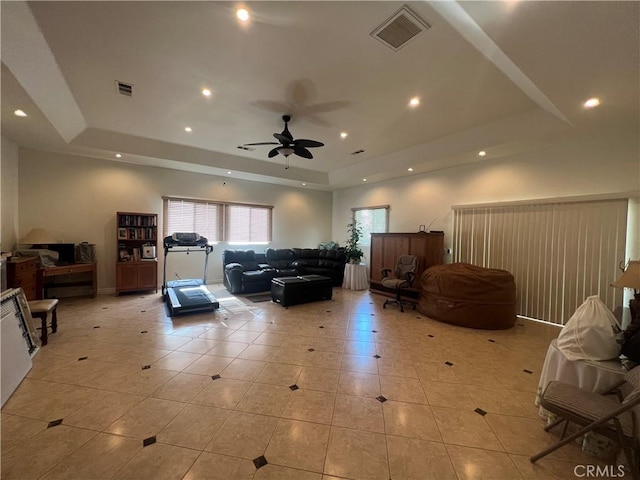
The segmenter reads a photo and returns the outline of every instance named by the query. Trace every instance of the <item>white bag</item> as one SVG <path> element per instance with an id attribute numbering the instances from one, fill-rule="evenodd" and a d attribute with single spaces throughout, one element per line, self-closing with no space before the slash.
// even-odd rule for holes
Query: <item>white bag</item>
<path id="1" fill-rule="evenodd" d="M 557 341 L 557 348 L 570 360 L 609 360 L 619 356 L 621 347 L 618 340 L 621 329 L 618 321 L 613 314 L 597 296 L 590 296 L 585 301 L 575 312 L 560 332 Z"/>

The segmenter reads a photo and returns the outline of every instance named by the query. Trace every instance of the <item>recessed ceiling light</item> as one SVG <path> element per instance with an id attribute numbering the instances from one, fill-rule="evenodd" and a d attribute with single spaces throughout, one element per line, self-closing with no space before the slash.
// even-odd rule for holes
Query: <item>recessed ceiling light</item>
<path id="1" fill-rule="evenodd" d="M 25 112 L 19 109 L 18 109 L 14 111 L 14 115 L 21 117 L 25 117 L 28 115 Z"/>
<path id="2" fill-rule="evenodd" d="M 343 137 L 343 139 L 347 137 L 349 135 L 345 132 L 341 132 L 340 135 L 342 139 Z"/>
<path id="3" fill-rule="evenodd" d="M 482 157 L 486 155 L 486 151 L 482 151 L 478 152 L 478 155 Z"/>
<path id="4" fill-rule="evenodd" d="M 236 12 L 237 17 L 240 21 L 244 22 L 248 21 L 249 17 L 249 13 L 247 9 L 243 8 L 239 8 Z"/>
<path id="5" fill-rule="evenodd" d="M 116 154 L 115 155 L 116 158 L 120 158 L 123 156 L 119 153 L 118 153 Z"/>
<path id="6" fill-rule="evenodd" d="M 413 172 L 413 168 L 409 167 L 408 170 L 409 172 Z"/>
<path id="7" fill-rule="evenodd" d="M 212 93 L 209 89 L 205 88 L 200 92 L 206 97 L 210 97 Z"/>
<path id="8" fill-rule="evenodd" d="M 184 130 L 189 133 L 192 132 L 192 128 L 187 126 Z"/>
<path id="9" fill-rule="evenodd" d="M 233 173 L 231 171 L 227 171 L 227 175 L 228 173 L 229 175 Z"/>
<path id="10" fill-rule="evenodd" d="M 302 186 L 306 186 L 306 183 L 302 183 Z"/>
<path id="11" fill-rule="evenodd" d="M 418 97 L 414 97 L 410 100 L 409 105 L 409 106 L 413 107 L 417 107 L 420 103 L 420 99 Z"/>
<path id="12" fill-rule="evenodd" d="M 363 182 L 366 182 L 368 180 L 365 178 L 363 178 Z"/>
<path id="13" fill-rule="evenodd" d="M 600 105 L 600 101 L 598 98 L 594 97 L 593 97 L 584 102 L 584 104 L 583 104 L 585 108 L 592 108 L 596 107 Z"/>

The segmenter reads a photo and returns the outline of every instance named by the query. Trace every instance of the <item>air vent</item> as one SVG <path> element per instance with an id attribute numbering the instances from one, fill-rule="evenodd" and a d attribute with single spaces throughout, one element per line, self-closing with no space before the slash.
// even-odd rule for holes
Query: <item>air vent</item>
<path id="1" fill-rule="evenodd" d="M 117 91 L 119 94 L 131 97 L 132 96 L 133 84 L 129 84 L 124 82 L 118 81 L 116 81 Z"/>
<path id="2" fill-rule="evenodd" d="M 396 52 L 422 31 L 431 28 L 429 24 L 421 18 L 407 6 L 405 5 L 393 15 L 373 31 L 371 35 Z"/>
<path id="3" fill-rule="evenodd" d="M 365 152 L 366 151 L 362 149 L 358 149 L 360 150 L 357 150 L 353 152 L 351 152 L 351 155 L 355 155 L 360 154 Z"/>

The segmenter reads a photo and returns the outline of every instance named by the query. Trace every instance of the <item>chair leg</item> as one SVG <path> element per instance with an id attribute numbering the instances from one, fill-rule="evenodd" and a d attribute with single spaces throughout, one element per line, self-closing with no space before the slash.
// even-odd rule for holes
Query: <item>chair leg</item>
<path id="1" fill-rule="evenodd" d="M 56 333 L 57 331 L 57 310 L 58 309 L 54 308 L 52 314 L 52 320 L 51 325 L 52 329 L 52 333 Z"/>
<path id="2" fill-rule="evenodd" d="M 545 426 L 543 430 L 548 431 L 552 429 L 563 422 L 567 421 L 568 424 L 568 422 L 566 419 L 562 418 L 559 418 L 557 419 L 551 423 Z"/>

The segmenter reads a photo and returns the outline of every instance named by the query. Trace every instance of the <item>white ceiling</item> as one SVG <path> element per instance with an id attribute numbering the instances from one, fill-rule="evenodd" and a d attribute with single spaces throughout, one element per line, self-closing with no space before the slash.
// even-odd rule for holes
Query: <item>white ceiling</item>
<path id="1" fill-rule="evenodd" d="M 640 2 L 506 1 L 486 2 L 406 2 L 431 27 L 394 52 L 369 34 L 403 5 L 400 1 L 248 2 L 252 20 L 244 26 L 235 19 L 233 2 L 93 2 L 2 2 L 2 134 L 23 146 L 127 162 L 232 176 L 254 180 L 329 190 L 361 184 L 363 177 L 376 181 L 417 173 L 504 156 L 541 147 L 546 142 L 601 129 L 624 128 L 637 132 L 639 113 L 639 42 L 640 8 Z M 245 143 L 275 141 L 272 134 L 283 130 L 282 114 L 294 116 L 289 126 L 294 137 L 323 141 L 326 146 L 312 150 L 313 160 L 290 156 L 291 168 L 285 169 L 285 157 L 266 158 L 271 146 L 259 146 L 250 152 L 236 148 Z M 135 85 L 132 98 L 116 93 L 116 80 Z M 581 104 L 591 96 L 601 97 L 602 106 L 586 111 Z M 408 108 L 409 98 L 420 96 L 421 106 Z M 214 91 L 208 100 L 199 93 L 204 86 Z M 29 114 L 25 119 L 12 114 L 18 107 Z M 483 160 L 477 156 L 478 150 L 488 151 Z"/>

